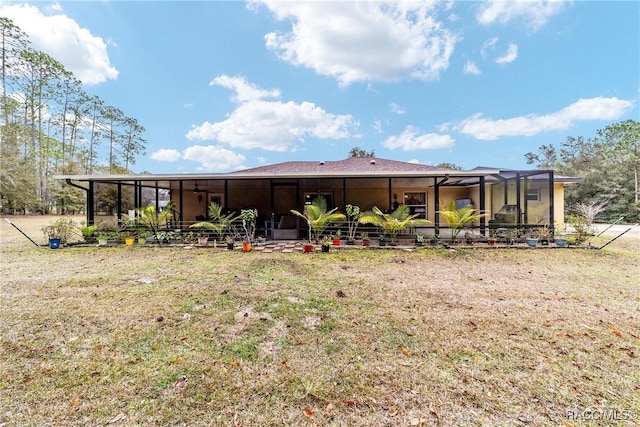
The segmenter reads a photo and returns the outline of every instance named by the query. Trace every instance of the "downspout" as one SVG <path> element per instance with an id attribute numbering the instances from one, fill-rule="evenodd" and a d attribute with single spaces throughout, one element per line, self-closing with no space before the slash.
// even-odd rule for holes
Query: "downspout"
<path id="1" fill-rule="evenodd" d="M 73 183 L 71 179 L 67 178 L 66 183 L 71 186 L 82 190 L 86 192 L 86 217 L 87 225 L 94 225 L 93 198 L 93 183 L 89 181 L 89 188 L 86 188 L 74 183 Z"/>

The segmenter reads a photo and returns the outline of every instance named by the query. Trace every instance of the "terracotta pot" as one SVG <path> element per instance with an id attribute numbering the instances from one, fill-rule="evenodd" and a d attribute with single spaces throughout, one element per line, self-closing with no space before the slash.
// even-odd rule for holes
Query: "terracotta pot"
<path id="1" fill-rule="evenodd" d="M 243 244 L 242 248 L 244 252 L 248 252 L 251 251 L 251 243 L 249 242 L 243 242 Z"/>

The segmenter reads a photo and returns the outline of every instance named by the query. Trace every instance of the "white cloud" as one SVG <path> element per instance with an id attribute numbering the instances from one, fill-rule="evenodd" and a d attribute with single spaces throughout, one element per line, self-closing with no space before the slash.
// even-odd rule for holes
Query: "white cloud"
<path id="1" fill-rule="evenodd" d="M 151 159 L 168 162 L 174 162 L 180 160 L 181 156 L 180 151 L 173 149 L 159 149 L 150 155 Z"/>
<path id="2" fill-rule="evenodd" d="M 287 32 L 275 31 L 265 35 L 266 46 L 275 52 L 284 61 L 314 70 L 317 74 L 334 77 L 343 88 L 355 82 L 394 81 L 403 78 L 427 80 L 437 79 L 449 66 L 449 60 L 459 36 L 448 29 L 437 18 L 436 4 L 432 2 L 341 2 L 337 8 L 335 2 L 294 2 L 275 0 L 257 0 L 250 5 L 265 4 L 278 20 L 291 21 L 291 30 Z"/>
<path id="3" fill-rule="evenodd" d="M 518 53 L 518 47 L 517 45 L 512 43 L 509 46 L 506 53 L 502 56 L 496 59 L 496 63 L 502 65 L 510 63 L 514 61 L 517 59 Z"/>
<path id="4" fill-rule="evenodd" d="M 24 4 L 0 7 L 0 16 L 5 16 L 9 18 L 28 35 L 32 48 L 46 53 L 62 64 L 85 84 L 90 85 L 102 83 L 110 79 L 115 79 L 119 76 L 117 69 L 111 66 L 107 50 L 107 43 L 100 37 L 92 35 L 88 29 L 80 27 L 75 21 L 63 14 L 44 15 L 36 6 Z M 59 11 L 59 7 L 49 8 L 53 13 Z"/>
<path id="5" fill-rule="evenodd" d="M 232 147 L 245 149 L 258 148 L 269 151 L 287 151 L 296 141 L 304 141 L 305 137 L 324 139 L 343 139 L 352 136 L 351 129 L 357 127 L 358 123 L 349 115 L 334 115 L 309 102 L 300 103 L 275 101 L 267 101 L 260 98 L 280 96 L 278 90 L 265 91 L 258 88 L 239 77 L 220 76 L 213 80 L 211 84 L 217 84 L 237 91 L 232 99 L 240 104 L 224 121 L 212 123 L 208 121 L 191 129 L 186 136 L 189 140 L 215 140 L 227 144 Z"/>
<path id="6" fill-rule="evenodd" d="M 535 30 L 541 27 L 553 16 L 560 13 L 565 7 L 568 2 L 563 0 L 513 0 L 509 1 L 501 0 L 493 0 L 485 2 L 477 15 L 478 22 L 484 25 L 490 25 L 497 22 L 502 23 L 507 23 L 515 19 L 519 19 Z"/>
<path id="7" fill-rule="evenodd" d="M 209 84 L 211 86 L 218 85 L 234 91 L 236 93 L 231 98 L 232 102 L 240 103 L 258 100 L 265 98 L 280 98 L 280 91 L 276 89 L 270 90 L 269 91 L 261 89 L 255 85 L 247 82 L 244 78 L 236 76 L 234 77 L 230 77 L 226 75 L 222 75 L 213 79 Z"/>
<path id="8" fill-rule="evenodd" d="M 405 109 L 402 107 L 395 103 L 390 103 L 389 106 L 389 111 L 395 114 L 401 115 L 406 114 L 406 109 Z"/>
<path id="9" fill-rule="evenodd" d="M 481 49 L 481 55 L 484 59 L 487 55 L 487 51 L 489 50 L 494 50 L 495 46 L 499 39 L 498 37 L 494 37 L 490 39 L 489 39 L 484 42 L 483 43 Z"/>
<path id="10" fill-rule="evenodd" d="M 568 129 L 577 121 L 592 120 L 608 121 L 617 119 L 633 106 L 633 102 L 616 98 L 597 97 L 588 99 L 581 99 L 559 111 L 544 115 L 530 115 L 496 120 L 483 118 L 481 114 L 476 114 L 470 118 L 453 125 L 453 129 L 481 140 L 494 140 L 501 137 L 512 136 L 530 136 L 549 131 Z M 449 124 L 444 124 L 441 129 L 449 128 Z"/>
<path id="11" fill-rule="evenodd" d="M 198 145 L 193 145 L 185 149 L 183 155 L 183 159 L 194 161 L 202 164 L 197 170 L 208 172 L 225 171 L 231 169 L 243 168 L 243 163 L 246 157 L 223 148 L 211 145 L 204 146 Z"/>
<path id="12" fill-rule="evenodd" d="M 420 130 L 412 126 L 408 126 L 400 135 L 391 136 L 381 143 L 383 146 L 391 150 L 400 149 L 404 151 L 435 149 L 447 148 L 454 145 L 454 139 L 449 135 L 445 135 L 428 133 L 419 135 Z"/>
<path id="13" fill-rule="evenodd" d="M 467 61 L 464 67 L 464 73 L 467 74 L 480 75 L 481 73 L 480 69 L 478 67 L 475 63 L 474 61 L 468 60 Z"/>
<path id="14" fill-rule="evenodd" d="M 375 131 L 378 133 L 382 133 L 383 131 L 383 129 L 381 120 L 375 120 L 372 127 L 373 127 L 374 131 Z"/>

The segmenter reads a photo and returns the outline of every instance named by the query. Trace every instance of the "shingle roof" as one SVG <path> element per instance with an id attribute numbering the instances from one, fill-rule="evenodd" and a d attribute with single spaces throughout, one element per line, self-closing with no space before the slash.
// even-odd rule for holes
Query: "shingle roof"
<path id="1" fill-rule="evenodd" d="M 377 158 L 365 157 L 354 157 L 336 161 L 294 161 L 262 166 L 243 170 L 238 172 L 243 174 L 252 173 L 260 173 L 271 174 L 284 173 L 288 174 L 295 173 L 350 172 L 395 172 L 418 171 L 445 171 L 449 169 L 432 166 Z"/>

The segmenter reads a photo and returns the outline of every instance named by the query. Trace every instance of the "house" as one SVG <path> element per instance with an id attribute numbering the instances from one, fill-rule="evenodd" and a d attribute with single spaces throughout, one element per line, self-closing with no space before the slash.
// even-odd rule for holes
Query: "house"
<path id="1" fill-rule="evenodd" d="M 64 175 L 53 177 L 85 191 L 87 196 L 87 223 L 95 223 L 101 215 L 114 214 L 119 219 L 131 209 L 152 204 L 161 207 L 169 200 L 174 202 L 174 226 L 182 228 L 198 220 L 206 218 L 208 205 L 215 200 L 228 210 L 256 208 L 260 215 L 259 227 L 261 233 L 274 238 L 300 238 L 302 225 L 289 214 L 291 209 L 302 210 L 305 203 L 310 203 L 318 194 L 326 197 L 330 208 L 337 207 L 343 212 L 347 204 L 357 205 L 364 211 L 376 206 L 389 212 L 401 204 L 409 205 L 412 212 L 433 222 L 425 231 L 438 233 L 446 226 L 437 212 L 439 205 L 454 200 L 460 206 L 470 204 L 488 215 L 473 225 L 477 232 L 485 236 L 491 226 L 522 227 L 540 225 L 554 226 L 557 222 L 564 222 L 564 185 L 579 181 L 575 178 L 554 176 L 554 170 L 518 170 L 484 167 L 463 171 L 378 158 L 357 157 L 336 161 L 292 161 L 221 174 L 77 175 Z"/>

